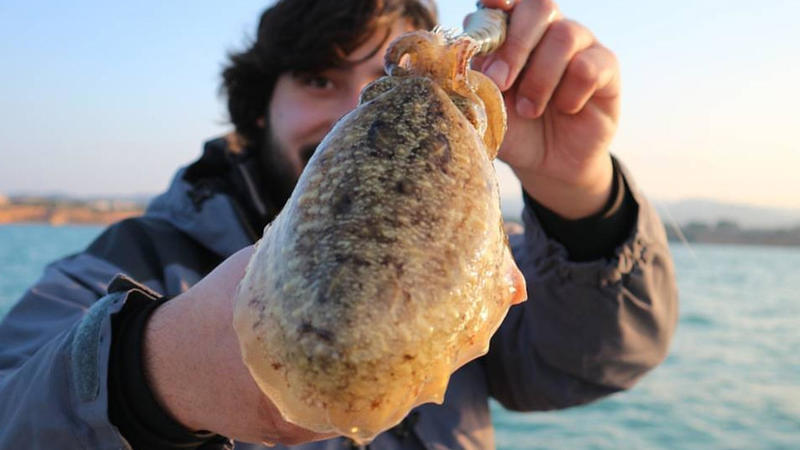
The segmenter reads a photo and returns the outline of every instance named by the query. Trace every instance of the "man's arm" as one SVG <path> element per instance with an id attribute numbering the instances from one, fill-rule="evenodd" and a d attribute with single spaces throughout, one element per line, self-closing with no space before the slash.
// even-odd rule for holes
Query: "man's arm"
<path id="1" fill-rule="evenodd" d="M 631 386 L 635 380 L 664 357 L 675 323 L 677 306 L 674 272 L 660 220 L 625 175 L 625 180 L 639 209 L 633 224 L 626 226 L 620 220 L 618 233 L 589 228 L 584 232 L 619 247 L 612 255 L 596 255 L 592 258 L 577 258 L 566 251 L 576 246 L 555 239 L 569 235 L 540 221 L 547 216 L 579 222 L 600 214 L 612 195 L 615 177 L 609 147 L 617 128 L 620 108 L 620 76 L 618 60 L 586 27 L 563 16 L 554 0 L 482 0 L 485 5 L 510 11 L 506 42 L 493 54 L 473 64 L 495 81 L 503 93 L 508 112 L 508 131 L 497 157 L 510 165 L 525 191 L 544 213 L 540 219 L 527 207 L 524 214 L 526 237 L 511 240 L 515 257 L 528 283 L 528 303 L 513 307 L 493 340 L 485 361 L 492 394 L 509 408 L 523 410 L 556 408 L 583 403 Z M 563 223 L 556 226 L 574 229 L 573 224 Z M 618 234 L 623 242 L 612 242 Z"/>
<path id="2" fill-rule="evenodd" d="M 612 186 L 613 172 L 609 149 L 619 122 L 621 82 L 619 65 L 614 54 L 599 42 L 590 30 L 578 23 L 563 16 L 554 0 L 481 0 L 487 7 L 508 9 L 509 17 L 506 41 L 495 53 L 473 61 L 473 65 L 492 79 L 503 93 L 508 115 L 508 129 L 497 156 L 511 167 L 526 193 L 550 210 L 566 219 L 580 219 L 597 213 L 607 201 Z"/>
<path id="3" fill-rule="evenodd" d="M 103 349 L 112 340 L 108 317 L 121 307 L 122 299 L 117 296 L 103 297 L 103 301 L 96 302 L 105 292 L 105 283 L 118 269 L 89 255 L 80 254 L 59 261 L 47 267 L 43 276 L 22 298 L 0 323 L 0 424 L 0 448 L 76 448 L 123 447 L 123 443 L 107 419 L 104 371 L 108 355 Z"/>
<path id="4" fill-rule="evenodd" d="M 210 430 L 258 442 L 262 440 L 296 443 L 324 437 L 287 425 L 257 387 L 241 361 L 229 311 L 235 288 L 243 273 L 249 253 L 241 252 L 222 264 L 198 286 L 161 305 L 153 303 L 160 296 L 143 285 L 118 282 L 105 286 L 121 271 L 147 279 L 149 284 L 163 289 L 167 259 L 173 266 L 180 261 L 168 258 L 170 252 L 153 253 L 156 240 L 169 237 L 176 252 L 180 249 L 173 234 L 156 231 L 160 225 L 137 219 L 112 226 L 84 252 L 49 265 L 42 279 L 33 286 L 0 323 L 0 442 L 0 448 L 50 448 L 57 442 L 59 448 L 124 448 L 128 445 L 120 434 L 121 429 L 147 435 L 151 442 L 169 442 L 169 438 L 137 427 L 147 422 L 128 414 L 140 412 L 139 404 L 111 405 L 126 423 L 111 423 L 108 402 L 126 400 L 124 393 L 109 390 L 116 364 L 128 364 L 126 375 L 138 371 L 146 377 L 148 386 L 166 414 L 193 430 Z M 126 344 L 121 338 L 133 336 L 118 326 L 124 323 L 128 329 L 138 327 L 139 311 L 153 312 L 139 338 L 145 341 Z M 207 432 L 196 435 L 213 440 L 220 449 L 229 444 Z M 178 276 L 194 278 L 193 272 L 184 266 Z M 184 245 L 179 253 L 197 256 L 192 248 Z M 190 403 L 174 404 L 174 399 L 189 399 Z M 112 361 L 114 347 L 118 349 L 116 360 Z M 132 442 L 142 443 L 137 433 Z M 196 413 L 205 414 L 195 423 Z M 142 354 L 132 359 L 130 351 Z"/>
<path id="5" fill-rule="evenodd" d="M 193 284 L 211 262 L 209 257 L 167 223 L 154 219 L 136 218 L 123 221 L 108 228 L 83 252 L 57 261 L 46 268 L 42 277 L 24 294 L 0 324 L 0 424 L 0 448 L 52 448 L 53 442 L 58 442 L 60 448 L 102 448 L 123 446 L 118 430 L 109 420 L 107 405 L 114 400 L 107 390 L 111 343 L 116 337 L 113 320 L 128 302 L 129 294 L 124 292 L 106 296 L 109 282 L 121 272 L 146 282 L 148 287 L 175 295 L 182 286 Z M 169 266 L 175 271 L 171 276 L 166 276 Z"/>
<path id="6" fill-rule="evenodd" d="M 625 179 L 625 186 L 636 205 L 634 222 L 624 239 L 608 256 L 578 263 L 564 245 L 545 233 L 540 220 L 528 205 L 524 211 L 525 235 L 511 236 L 511 243 L 515 258 L 527 281 L 529 301 L 511 308 L 503 324 L 493 338 L 489 352 L 484 358 L 491 395 L 511 410 L 545 410 L 582 404 L 627 388 L 665 357 L 677 321 L 677 288 L 664 230 L 656 213 L 632 183 L 630 176 L 621 169 Z"/>
<path id="7" fill-rule="evenodd" d="M 145 328 L 142 346 L 143 368 L 153 394 L 166 413 L 191 430 L 206 430 L 244 442 L 292 445 L 332 437 L 311 432 L 285 421 L 274 405 L 261 391 L 244 363 L 233 325 L 233 304 L 238 283 L 242 279 L 253 249 L 252 245 L 234 254 L 188 291 L 165 303 L 156 309 Z"/>

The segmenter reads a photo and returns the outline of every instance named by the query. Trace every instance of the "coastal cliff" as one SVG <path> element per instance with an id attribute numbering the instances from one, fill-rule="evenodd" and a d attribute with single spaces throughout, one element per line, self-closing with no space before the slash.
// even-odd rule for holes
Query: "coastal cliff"
<path id="1" fill-rule="evenodd" d="M 110 224 L 126 218 L 141 215 L 144 210 L 144 202 L 113 200 L 99 200 L 83 201 L 41 197 L 26 197 L 10 198 L 0 195 L 0 224 L 23 223 L 47 223 L 52 225 L 75 224 Z"/>

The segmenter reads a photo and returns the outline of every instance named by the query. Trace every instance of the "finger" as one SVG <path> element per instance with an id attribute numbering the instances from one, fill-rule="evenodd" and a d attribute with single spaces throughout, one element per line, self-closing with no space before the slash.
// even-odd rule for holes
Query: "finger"
<path id="1" fill-rule="evenodd" d="M 553 104 L 557 111 L 568 114 L 578 114 L 593 96 L 609 97 L 618 95 L 620 82 L 618 61 L 611 51 L 600 45 L 595 45 L 578 53 L 572 60 L 567 68 L 564 76 L 553 97 Z"/>
<path id="2" fill-rule="evenodd" d="M 586 28 L 576 22 L 568 20 L 560 20 L 553 23 L 548 29 L 527 65 L 525 72 L 519 81 L 519 87 L 517 91 L 516 110 L 522 117 L 535 118 L 542 114 L 551 98 L 571 61 L 579 52 L 591 46 L 595 40 L 591 32 Z"/>
<path id="3" fill-rule="evenodd" d="M 511 9 L 518 0 L 483 0 L 479 3 L 488 8 L 500 9 L 507 10 Z"/>
<path id="4" fill-rule="evenodd" d="M 503 92 L 512 85 L 524 66 L 530 54 L 545 33 L 549 26 L 560 14 L 553 0 L 529 0 L 517 4 L 511 12 L 505 42 L 487 61 L 482 71 L 494 81 Z"/>

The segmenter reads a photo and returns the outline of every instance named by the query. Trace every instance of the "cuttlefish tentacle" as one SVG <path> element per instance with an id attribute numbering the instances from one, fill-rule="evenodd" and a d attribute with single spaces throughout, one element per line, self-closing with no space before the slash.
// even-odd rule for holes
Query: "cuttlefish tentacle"
<path id="1" fill-rule="evenodd" d="M 507 130 L 507 113 L 505 108 L 503 96 L 496 84 L 489 78 L 481 72 L 474 71 L 470 71 L 469 75 L 470 79 L 470 84 L 475 88 L 475 93 L 483 102 L 485 109 L 485 114 L 487 119 L 486 130 L 483 135 L 483 139 L 489 159 L 494 159 L 497 155 L 499 148 L 503 141 L 504 136 Z"/>
<path id="2" fill-rule="evenodd" d="M 458 93 L 463 95 L 467 95 L 473 92 L 473 88 L 469 82 L 468 73 L 470 72 L 469 65 L 472 58 L 476 53 L 479 48 L 478 44 L 472 39 L 467 37 L 462 37 L 448 45 L 452 49 L 449 53 L 455 59 L 452 63 L 453 73 L 452 71 L 453 90 Z"/>
<path id="3" fill-rule="evenodd" d="M 444 45 L 443 38 L 437 34 L 425 31 L 416 31 L 404 35 L 392 42 L 384 57 L 386 71 L 390 76 L 433 75 L 437 70 L 431 66 L 429 56 L 436 52 L 437 48 Z"/>
<path id="4" fill-rule="evenodd" d="M 385 56 L 385 66 L 387 73 L 391 76 L 423 76 L 435 80 L 445 91 L 468 97 L 473 91 L 469 84 L 467 73 L 470 60 L 478 50 L 478 44 L 470 38 L 464 37 L 449 41 L 444 32 L 417 31 L 402 36 L 392 43 Z"/>
<path id="5" fill-rule="evenodd" d="M 485 145 L 490 159 L 495 157 L 506 130 L 506 114 L 501 93 L 490 79 L 475 71 L 469 69 L 469 63 L 480 47 L 473 39 L 464 36 L 453 38 L 445 31 L 438 30 L 433 32 L 423 31 L 412 32 L 400 37 L 390 45 L 385 57 L 385 67 L 388 74 L 393 77 L 419 76 L 433 79 L 452 98 L 454 102 L 479 133 Z M 375 87 L 369 94 L 362 96 L 362 101 L 372 98 L 378 93 L 388 88 L 388 86 Z"/>

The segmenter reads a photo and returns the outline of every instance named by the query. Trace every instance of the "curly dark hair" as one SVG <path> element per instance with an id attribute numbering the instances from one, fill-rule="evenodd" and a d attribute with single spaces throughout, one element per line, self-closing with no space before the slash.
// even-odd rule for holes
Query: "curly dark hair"
<path id="1" fill-rule="evenodd" d="M 227 95 L 230 119 L 239 135 L 247 143 L 255 144 L 260 141 L 262 132 L 257 125 L 257 119 L 264 114 L 278 76 L 287 71 L 316 71 L 348 64 L 345 56 L 366 41 L 379 29 L 400 17 L 408 18 L 411 24 L 417 29 L 431 29 L 436 23 L 436 10 L 432 0 L 281 0 L 262 14 L 257 31 L 255 42 L 242 52 L 229 54 L 229 64 L 223 69 L 221 91 Z"/>

